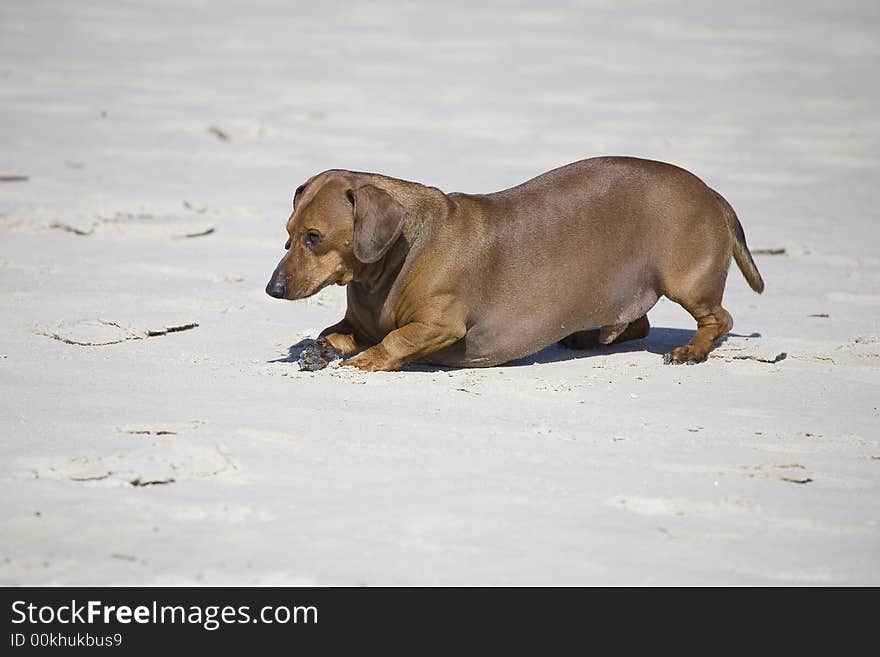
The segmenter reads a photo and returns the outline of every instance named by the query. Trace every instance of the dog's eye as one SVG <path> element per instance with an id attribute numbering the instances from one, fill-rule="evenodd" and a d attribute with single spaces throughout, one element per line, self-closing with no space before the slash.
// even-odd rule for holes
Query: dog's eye
<path id="1" fill-rule="evenodd" d="M 321 238 L 321 234 L 314 230 L 310 230 L 305 234 L 304 241 L 306 245 L 311 248 L 315 246 L 319 242 Z"/>

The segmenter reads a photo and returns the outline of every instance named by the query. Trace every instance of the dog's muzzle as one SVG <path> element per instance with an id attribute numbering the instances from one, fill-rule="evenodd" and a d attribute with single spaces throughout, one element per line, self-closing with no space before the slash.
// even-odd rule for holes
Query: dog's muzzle
<path id="1" fill-rule="evenodd" d="M 270 280 L 266 287 L 266 293 L 273 298 L 284 299 L 286 294 L 286 286 L 281 280 L 280 281 L 276 273 Z"/>

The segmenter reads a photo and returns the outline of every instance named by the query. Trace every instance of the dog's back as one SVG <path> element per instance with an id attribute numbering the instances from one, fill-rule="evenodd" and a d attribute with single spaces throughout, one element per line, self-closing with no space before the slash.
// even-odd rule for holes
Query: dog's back
<path id="1" fill-rule="evenodd" d="M 726 214 L 712 190 L 686 170 L 665 163 L 622 157 L 606 157 L 580 161 L 544 174 L 510 189 L 486 195 L 452 195 L 465 215 L 480 217 L 479 224 L 493 234 L 479 241 L 486 249 L 475 258 L 469 293 L 483 302 L 472 305 L 468 320 L 468 332 L 462 342 L 436 355 L 438 362 L 461 365 L 489 365 L 524 356 L 582 329 L 597 326 L 625 325 L 643 316 L 664 293 L 676 299 L 688 296 L 686 288 L 696 283 L 715 292 L 723 287 L 734 243 Z"/>

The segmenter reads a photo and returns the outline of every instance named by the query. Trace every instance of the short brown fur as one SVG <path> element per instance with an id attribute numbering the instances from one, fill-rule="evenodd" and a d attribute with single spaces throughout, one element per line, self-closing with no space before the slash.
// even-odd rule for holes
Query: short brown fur
<path id="1" fill-rule="evenodd" d="M 729 203 L 689 172 L 669 164 L 633 158 L 606 157 L 580 161 L 549 172 L 513 188 L 488 195 L 446 194 L 435 188 L 376 174 L 331 170 L 312 177 L 295 194 L 293 211 L 287 223 L 288 248 L 266 288 L 269 295 L 300 300 L 333 283 L 347 286 L 346 317 L 320 334 L 350 357 L 342 363 L 369 371 L 397 369 L 407 362 L 420 359 L 443 365 L 477 367 L 490 366 L 523 357 L 559 340 L 571 348 L 587 348 L 644 337 L 650 331 L 646 313 L 663 294 L 684 307 L 698 322 L 694 338 L 667 356 L 668 362 L 702 362 L 715 342 L 732 328 L 732 317 L 721 305 L 729 264 L 733 257 L 754 291 L 762 292 L 764 284 L 748 249 L 742 227 Z"/>

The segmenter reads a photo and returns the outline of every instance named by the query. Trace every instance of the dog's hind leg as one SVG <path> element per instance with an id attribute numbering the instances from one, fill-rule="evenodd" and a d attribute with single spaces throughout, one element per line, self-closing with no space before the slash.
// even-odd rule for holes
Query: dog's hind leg
<path id="1" fill-rule="evenodd" d="M 713 306 L 705 306 L 699 305 L 692 308 L 685 306 L 688 311 L 697 321 L 698 327 L 695 334 L 688 344 L 674 349 L 671 353 L 665 354 L 663 362 L 677 364 L 684 363 L 693 364 L 705 361 L 711 348 L 716 341 L 728 333 L 732 327 L 733 323 L 732 316 L 718 303 Z"/>
<path id="2" fill-rule="evenodd" d="M 584 330 L 573 333 L 559 342 L 561 346 L 571 349 L 594 349 L 604 345 L 621 343 L 627 341 L 645 338 L 648 334 L 650 329 L 649 318 L 645 315 L 631 322 L 613 325 L 604 326 L 599 329 Z"/>
<path id="3" fill-rule="evenodd" d="M 687 344 L 676 348 L 664 356 L 664 362 L 676 364 L 683 363 L 693 364 L 705 361 L 714 343 L 729 332 L 733 325 L 733 318 L 721 305 L 726 275 L 726 269 L 695 282 L 692 277 L 684 278 L 683 282 L 687 282 L 687 288 L 682 283 L 665 292 L 667 297 L 679 304 L 697 321 L 697 331 Z"/>
<path id="4" fill-rule="evenodd" d="M 728 333 L 733 325 L 732 317 L 721 305 L 730 259 L 729 252 L 716 251 L 698 259 L 687 267 L 681 267 L 667 276 L 664 282 L 664 293 L 668 298 L 682 306 L 697 321 L 697 331 L 687 344 L 676 348 L 664 356 L 664 362 L 675 364 L 684 363 L 693 364 L 705 361 L 714 343 Z"/>

